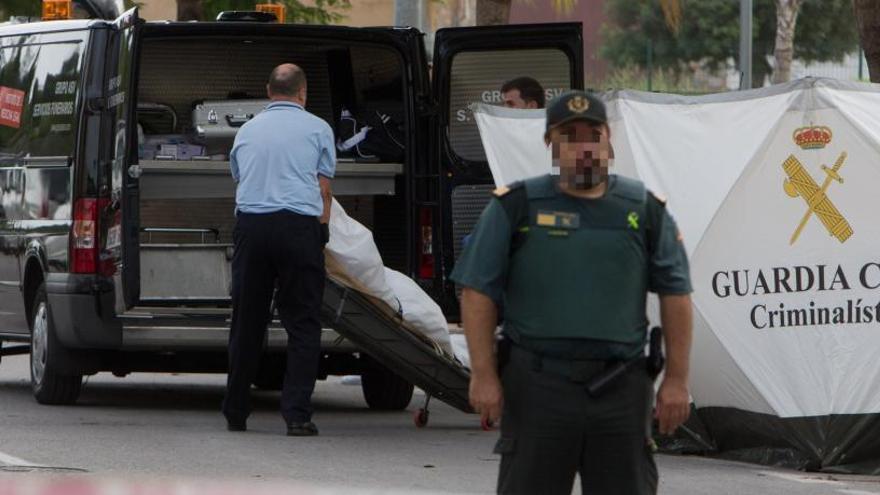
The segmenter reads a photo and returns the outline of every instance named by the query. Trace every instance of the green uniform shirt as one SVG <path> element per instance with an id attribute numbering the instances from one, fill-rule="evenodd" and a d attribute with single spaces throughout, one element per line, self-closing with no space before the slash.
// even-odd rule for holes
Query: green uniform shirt
<path id="1" fill-rule="evenodd" d="M 485 294 L 504 307 L 504 333 L 519 345 L 547 355 L 588 359 L 626 358 L 638 354 L 644 347 L 648 322 L 645 309 L 647 292 L 652 291 L 662 295 L 691 293 L 686 255 L 674 222 L 661 201 L 646 191 L 640 182 L 612 175 L 605 196 L 595 199 L 577 198 L 560 192 L 555 177 L 547 175 L 513 185 L 508 192 L 492 199 L 484 211 L 451 276 L 455 282 Z"/>

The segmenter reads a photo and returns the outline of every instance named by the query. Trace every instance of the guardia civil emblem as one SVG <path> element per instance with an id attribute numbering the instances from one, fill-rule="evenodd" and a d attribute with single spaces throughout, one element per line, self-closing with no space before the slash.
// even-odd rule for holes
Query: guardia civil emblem
<path id="1" fill-rule="evenodd" d="M 826 175 L 820 187 L 800 161 L 792 154 L 783 162 L 782 166 L 788 178 L 783 182 L 783 190 L 792 198 L 800 196 L 806 204 L 807 208 L 790 240 L 790 244 L 794 244 L 812 215 L 816 214 L 829 234 L 836 238 L 842 243 L 849 239 L 853 234 L 853 229 L 843 215 L 826 194 L 833 180 L 841 184 L 845 181 L 838 172 L 848 156 L 844 150 L 831 168 L 822 164 L 821 169 Z M 831 128 L 823 126 L 810 126 L 796 129 L 792 136 L 795 143 L 804 150 L 821 149 L 831 142 L 832 136 Z"/>
<path id="2" fill-rule="evenodd" d="M 575 96 L 569 100 L 567 105 L 569 110 L 574 113 L 581 114 L 585 112 L 589 109 L 589 103 L 588 99 L 582 96 Z"/>

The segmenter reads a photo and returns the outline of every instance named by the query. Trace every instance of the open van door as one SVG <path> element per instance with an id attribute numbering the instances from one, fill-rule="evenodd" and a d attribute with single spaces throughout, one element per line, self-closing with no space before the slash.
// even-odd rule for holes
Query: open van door
<path id="1" fill-rule="evenodd" d="M 436 33 L 434 50 L 433 89 L 438 111 L 433 126 L 431 159 L 445 182 L 441 188 L 441 212 L 435 212 L 434 222 L 440 229 L 435 228 L 434 251 L 442 254 L 435 260 L 448 302 L 455 301 L 452 284 L 446 280 L 462 248 L 462 240 L 472 229 L 489 199 L 494 186 L 475 120 L 469 108 L 472 103 L 502 104 L 500 89 L 505 82 L 521 76 L 533 77 L 543 86 L 548 101 L 569 89 L 584 89 L 584 75 L 582 27 L 579 22 L 535 25 L 515 25 L 441 29 Z"/>
<path id="2" fill-rule="evenodd" d="M 137 129 L 135 110 L 134 82 L 136 78 L 136 34 L 140 24 L 137 9 L 132 8 L 114 21 L 114 28 L 111 34 L 105 73 L 104 100 L 112 125 L 109 137 L 110 182 L 111 188 L 107 249 L 113 254 L 115 263 L 114 280 L 116 296 L 116 313 L 120 314 L 135 305 L 139 298 L 140 283 L 139 254 L 139 167 L 137 163 Z"/>

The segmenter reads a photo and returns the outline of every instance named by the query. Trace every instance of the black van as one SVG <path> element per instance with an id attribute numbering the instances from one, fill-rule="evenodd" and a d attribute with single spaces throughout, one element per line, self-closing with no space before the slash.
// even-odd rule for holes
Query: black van
<path id="1" fill-rule="evenodd" d="M 185 160 L 143 150 L 159 136 L 193 134 L 193 109 L 203 102 L 263 98 L 267 74 L 280 62 L 296 62 L 309 77 L 308 109 L 338 130 L 343 109 L 379 110 L 401 126 L 405 151 L 397 163 L 341 160 L 332 188 L 347 212 L 372 230 L 386 265 L 414 277 L 441 305 L 453 321 L 458 316 L 454 286 L 447 281 L 463 237 L 472 228 L 493 186 L 469 103 L 500 101 L 499 87 L 505 80 L 528 74 L 544 84 L 550 96 L 583 85 L 582 37 L 580 24 L 528 25 L 446 29 L 436 32 L 432 75 L 420 31 L 409 28 L 358 28 L 246 22 L 142 22 L 134 8 L 115 20 L 71 20 L 0 26 L 0 331 L 1 355 L 30 352 L 33 393 L 40 404 L 72 403 L 78 398 L 83 375 L 106 371 L 121 375 L 137 371 L 223 372 L 231 308 L 228 288 L 235 189 L 223 154 Z M 369 405 L 381 408 L 405 408 L 413 390 L 328 329 L 323 342 L 322 374 L 373 373 L 364 383 Z M 285 334 L 276 321 L 268 332 L 263 370 L 255 384 L 269 388 L 280 386 Z"/>

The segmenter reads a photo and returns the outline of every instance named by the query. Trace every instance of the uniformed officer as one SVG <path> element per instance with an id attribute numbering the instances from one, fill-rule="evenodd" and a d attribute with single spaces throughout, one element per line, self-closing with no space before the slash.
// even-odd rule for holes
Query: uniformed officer
<path id="1" fill-rule="evenodd" d="M 655 413 L 661 433 L 670 434 L 689 416 L 688 366 L 691 337 L 691 289 L 687 260 L 678 231 L 662 200 L 647 191 L 641 182 L 607 173 L 613 153 L 604 103 L 589 93 L 572 91 L 554 100 L 547 109 L 546 143 L 550 146 L 560 176 L 545 175 L 499 189 L 482 214 L 471 241 L 456 265 L 451 278 L 463 287 L 462 317 L 471 357 L 470 401 L 486 423 L 501 419 L 501 436 L 495 450 L 502 455 L 498 484 L 498 493 L 570 493 L 576 472 L 581 475 L 584 493 L 611 494 L 656 493 L 657 474 L 650 447 L 650 416 L 653 382 L 643 363 L 647 329 L 646 298 L 648 290 L 659 295 L 668 366 L 658 393 Z M 504 302 L 503 341 L 496 347 L 497 305 Z M 614 369 L 626 370 L 600 391 L 591 388 Z"/>

